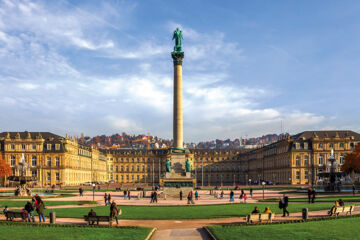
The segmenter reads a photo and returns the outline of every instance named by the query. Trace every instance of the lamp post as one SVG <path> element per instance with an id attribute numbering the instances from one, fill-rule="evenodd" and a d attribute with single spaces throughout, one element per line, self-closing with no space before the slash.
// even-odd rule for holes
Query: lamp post
<path id="1" fill-rule="evenodd" d="M 93 188 L 93 200 L 94 202 L 94 198 L 95 188 L 95 184 L 94 183 L 92 184 Z"/>
<path id="2" fill-rule="evenodd" d="M 203 158 L 201 158 L 201 167 L 202 175 L 201 173 L 202 179 L 202 187 L 204 186 L 203 183 L 203 179 L 204 181 L 203 177 L 204 173 L 203 172 Z"/>
<path id="3" fill-rule="evenodd" d="M 264 191 L 266 183 L 265 181 L 262 182 L 263 190 L 263 200 L 264 198 Z"/>

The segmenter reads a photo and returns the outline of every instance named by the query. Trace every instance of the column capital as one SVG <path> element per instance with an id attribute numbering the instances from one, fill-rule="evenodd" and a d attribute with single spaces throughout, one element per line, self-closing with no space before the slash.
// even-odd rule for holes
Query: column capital
<path id="1" fill-rule="evenodd" d="M 171 55 L 173 59 L 174 65 L 182 65 L 182 61 L 184 57 L 184 52 L 180 52 L 174 51 L 171 54 Z"/>

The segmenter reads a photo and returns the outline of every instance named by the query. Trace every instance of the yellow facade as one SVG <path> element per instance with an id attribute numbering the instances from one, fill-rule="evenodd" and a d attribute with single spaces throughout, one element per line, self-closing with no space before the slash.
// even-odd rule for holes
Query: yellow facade
<path id="1" fill-rule="evenodd" d="M 30 167 L 27 176 L 37 176 L 36 186 L 47 186 L 58 185 L 65 186 L 82 184 L 88 182 L 105 182 L 109 181 L 121 184 L 132 183 L 138 183 L 150 185 L 159 184 L 160 180 L 165 173 L 165 160 L 170 157 L 169 151 L 164 149 L 150 150 L 119 149 L 113 150 L 101 150 L 79 144 L 75 138 L 63 137 L 47 132 L 38 133 L 32 132 L 8 133 L 3 131 L 0 135 L 0 148 L 3 159 L 13 168 L 13 175 L 17 174 L 15 168 L 23 154 Z M 185 157 L 190 160 L 192 167 L 192 173 L 196 180 L 197 186 L 234 185 L 254 183 L 262 180 L 282 184 L 315 184 L 319 181 L 318 174 L 326 171 L 327 161 L 333 148 L 335 157 L 338 161 L 340 170 L 345 154 L 350 153 L 360 141 L 360 135 L 351 131 L 308 131 L 286 138 L 282 139 L 275 143 L 253 150 L 245 150 L 189 149 Z M 3 184 L 10 184 L 6 180 Z"/>
<path id="2" fill-rule="evenodd" d="M 77 185 L 88 182 L 106 181 L 106 160 L 104 155 L 98 149 L 85 146 L 78 144 L 75 138 L 63 137 L 47 132 L 38 133 L 32 132 L 11 133 L 6 132 L 0 134 L 1 152 L 3 159 L 10 165 L 13 170 L 13 175 L 17 175 L 16 166 L 21 160 L 22 154 L 30 168 L 27 173 L 28 176 L 33 176 L 37 178 L 36 186 L 46 186 L 59 185 L 63 186 L 70 185 Z M 7 180 L 3 178 L 3 184 L 10 184 Z"/>

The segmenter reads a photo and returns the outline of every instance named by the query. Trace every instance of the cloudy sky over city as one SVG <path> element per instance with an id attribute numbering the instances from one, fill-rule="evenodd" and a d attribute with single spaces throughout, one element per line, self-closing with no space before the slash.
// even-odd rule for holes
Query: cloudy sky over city
<path id="1" fill-rule="evenodd" d="M 269 133 L 281 133 L 281 121 L 283 130 L 292 134 L 305 130 L 324 129 L 347 129 L 360 131 L 358 100 L 360 92 L 360 1 L 354 1 L 178 1 L 26 1 L 0 0 L 0 131 L 49 131 L 62 135 L 78 135 L 82 132 L 90 136 L 125 132 L 133 134 L 148 133 L 166 138 L 172 138 L 172 117 L 173 65 L 170 53 L 174 44 L 171 40 L 173 29 L 180 27 L 184 34 L 183 47 L 185 58 L 183 63 L 184 99 L 184 140 L 188 142 L 205 140 L 257 136 Z"/>

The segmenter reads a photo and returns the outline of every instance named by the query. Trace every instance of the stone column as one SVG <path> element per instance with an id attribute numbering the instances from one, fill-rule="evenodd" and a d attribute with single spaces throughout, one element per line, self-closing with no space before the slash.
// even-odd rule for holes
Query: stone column
<path id="1" fill-rule="evenodd" d="M 174 147 L 177 148 L 183 148 L 183 124 L 182 101 L 182 61 L 184 57 L 184 53 L 182 52 L 172 52 L 172 56 L 174 64 L 174 95 L 173 118 L 173 133 Z"/>

